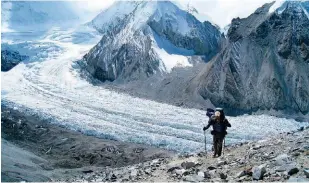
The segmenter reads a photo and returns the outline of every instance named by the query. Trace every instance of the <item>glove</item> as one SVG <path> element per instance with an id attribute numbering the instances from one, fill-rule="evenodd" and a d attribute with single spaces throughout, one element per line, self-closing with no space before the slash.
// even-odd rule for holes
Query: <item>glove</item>
<path id="1" fill-rule="evenodd" d="M 205 127 L 203 127 L 203 131 L 207 130 L 207 128 Z"/>

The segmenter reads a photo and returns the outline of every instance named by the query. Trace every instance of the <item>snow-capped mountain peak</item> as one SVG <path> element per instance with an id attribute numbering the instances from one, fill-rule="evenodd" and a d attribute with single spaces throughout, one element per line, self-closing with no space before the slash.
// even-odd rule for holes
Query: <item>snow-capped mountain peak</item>
<path id="1" fill-rule="evenodd" d="M 183 33 L 187 33 L 188 25 L 186 21 L 187 16 L 186 12 L 179 9 L 176 5 L 169 1 L 120 1 L 114 3 L 111 7 L 101 13 L 96 17 L 92 20 L 91 24 L 96 28 L 102 33 L 108 31 L 119 24 L 123 23 L 124 20 L 128 24 L 125 24 L 130 26 L 130 29 L 135 30 L 139 29 L 149 21 L 153 20 L 158 22 L 162 17 L 171 22 L 174 28 Z"/>
<path id="2" fill-rule="evenodd" d="M 203 23 L 198 20 L 191 14 L 181 9 L 173 3 L 169 1 L 139 1 L 133 2 L 126 1 L 124 2 L 116 2 L 108 9 L 99 14 L 99 15 L 89 23 L 103 35 L 102 41 L 84 57 L 88 65 L 88 71 L 101 80 L 114 80 L 121 77 L 123 80 L 132 79 L 132 75 L 138 74 L 133 79 L 142 77 L 140 75 L 148 77 L 159 72 L 170 72 L 172 68 L 180 66 L 191 66 L 189 57 L 196 55 L 202 55 L 207 61 L 216 54 L 219 49 L 221 42 L 221 36 L 219 30 L 214 26 L 208 22 Z M 105 54 L 111 52 L 111 55 Z"/>
<path id="3" fill-rule="evenodd" d="M 275 12 L 278 14 L 282 14 L 286 10 L 288 11 L 291 10 L 295 12 L 298 12 L 298 15 L 303 16 L 301 15 L 305 15 L 309 20 L 309 12 L 308 14 L 309 8 L 309 1 L 299 1 L 293 0 L 295 1 L 280 0 L 282 1 L 276 1 L 269 10 L 270 13 Z"/>

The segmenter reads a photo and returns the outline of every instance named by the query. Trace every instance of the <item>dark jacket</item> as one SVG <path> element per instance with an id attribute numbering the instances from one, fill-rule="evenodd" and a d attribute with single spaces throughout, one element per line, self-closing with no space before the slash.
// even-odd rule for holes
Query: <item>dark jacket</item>
<path id="1" fill-rule="evenodd" d="M 226 133 L 226 131 L 227 127 L 231 127 L 231 125 L 225 117 L 224 119 L 219 122 L 217 122 L 215 116 L 213 116 L 209 119 L 208 124 L 205 128 L 204 126 L 204 130 L 206 130 L 211 126 L 213 126 L 213 132 L 211 133 Z"/>

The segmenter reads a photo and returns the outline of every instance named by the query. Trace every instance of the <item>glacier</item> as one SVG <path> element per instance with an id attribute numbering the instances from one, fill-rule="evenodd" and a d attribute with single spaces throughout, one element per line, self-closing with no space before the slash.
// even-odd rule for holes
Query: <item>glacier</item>
<path id="1" fill-rule="evenodd" d="M 44 45 L 48 43 L 52 43 L 60 47 L 57 56 L 48 57 L 36 62 L 26 63 L 21 63 L 8 72 L 1 72 L 2 82 L 2 105 L 6 105 L 26 113 L 35 114 L 52 123 L 74 130 L 101 138 L 145 144 L 163 148 L 183 153 L 190 153 L 202 151 L 203 149 L 204 138 L 202 128 L 208 120 L 204 111 L 200 110 L 183 108 L 134 97 L 105 88 L 101 86 L 95 86 L 89 83 L 79 75 L 79 70 L 74 67 L 76 63 L 100 38 L 93 35 L 92 42 L 87 39 L 84 42 L 76 44 L 69 41 L 55 30 L 46 35 L 45 39 L 36 41 L 33 45 L 35 48 L 40 43 Z M 298 129 L 298 128 L 308 124 L 297 122 L 292 119 L 277 118 L 272 116 L 264 115 L 244 115 L 236 117 L 227 117 L 230 121 L 232 125 L 226 140 L 227 145 L 261 138 L 267 136 Z M 211 139 L 211 135 L 207 132 L 208 149 L 210 149 Z M 66 31 L 67 35 L 74 34 L 70 31 Z M 48 52 L 43 47 L 42 51 Z M 78 34 L 82 37 L 84 34 Z"/>
<path id="2" fill-rule="evenodd" d="M 86 26 L 78 26 L 74 28 L 53 28 L 46 31 L 27 31 L 17 30 L 2 34 L 2 45 L 8 49 L 17 50 L 30 56 L 29 61 L 21 63 L 7 72 L 1 72 L 2 82 L 1 95 L 1 104 L 28 114 L 39 115 L 42 119 L 54 124 L 100 138 L 118 140 L 118 141 L 139 143 L 167 149 L 181 153 L 195 153 L 204 150 L 204 137 L 202 129 L 208 120 L 203 110 L 184 108 L 135 97 L 89 83 L 86 78 L 81 77 L 79 67 L 77 63 L 90 49 L 100 41 L 101 37 L 97 32 Z M 279 118 L 267 115 L 243 115 L 235 117 L 227 116 L 232 126 L 226 139 L 226 144 L 233 144 L 258 139 L 269 136 L 298 129 L 299 127 L 308 125 L 308 122 L 297 122 L 293 119 Z M 207 130 L 207 149 L 211 149 L 211 136 Z M 165 49 L 172 54 L 179 51 L 172 46 Z M 189 49 L 184 52 L 189 55 L 192 53 Z"/>

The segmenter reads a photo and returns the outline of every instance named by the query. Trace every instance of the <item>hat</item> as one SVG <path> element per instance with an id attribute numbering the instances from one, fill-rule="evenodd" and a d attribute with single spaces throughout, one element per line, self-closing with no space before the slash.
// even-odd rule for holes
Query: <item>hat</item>
<path id="1" fill-rule="evenodd" d="M 223 111 L 223 108 L 216 108 L 216 111 L 221 111 L 219 112 Z"/>

